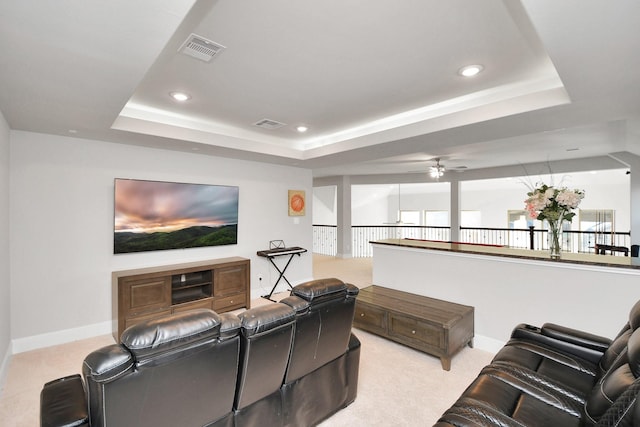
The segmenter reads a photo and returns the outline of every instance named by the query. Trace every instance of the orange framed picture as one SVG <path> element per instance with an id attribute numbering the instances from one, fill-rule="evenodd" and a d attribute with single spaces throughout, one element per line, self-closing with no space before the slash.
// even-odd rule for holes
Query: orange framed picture
<path id="1" fill-rule="evenodd" d="M 305 216 L 305 207 L 306 203 L 304 190 L 288 190 L 288 208 L 289 216 Z"/>

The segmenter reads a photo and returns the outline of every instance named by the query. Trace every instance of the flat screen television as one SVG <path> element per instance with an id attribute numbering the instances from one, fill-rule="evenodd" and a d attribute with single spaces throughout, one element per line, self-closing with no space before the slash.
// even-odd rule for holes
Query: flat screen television
<path id="1" fill-rule="evenodd" d="M 114 184 L 114 254 L 237 244 L 239 193 L 239 187 L 230 186 L 165 182 L 116 178 Z"/>

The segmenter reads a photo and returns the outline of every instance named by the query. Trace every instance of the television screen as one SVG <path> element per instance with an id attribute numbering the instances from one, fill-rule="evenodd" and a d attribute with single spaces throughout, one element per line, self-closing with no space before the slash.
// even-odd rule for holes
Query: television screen
<path id="1" fill-rule="evenodd" d="M 152 181 L 115 178 L 114 189 L 114 254 L 237 244 L 239 188 L 232 186 L 209 185 Z"/>

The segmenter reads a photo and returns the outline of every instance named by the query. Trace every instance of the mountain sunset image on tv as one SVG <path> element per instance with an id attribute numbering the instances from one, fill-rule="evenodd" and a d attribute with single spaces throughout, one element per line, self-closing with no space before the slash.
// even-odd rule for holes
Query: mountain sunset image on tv
<path id="1" fill-rule="evenodd" d="M 239 187 L 232 186 L 179 183 L 115 178 L 114 186 L 114 254 L 237 244 Z"/>

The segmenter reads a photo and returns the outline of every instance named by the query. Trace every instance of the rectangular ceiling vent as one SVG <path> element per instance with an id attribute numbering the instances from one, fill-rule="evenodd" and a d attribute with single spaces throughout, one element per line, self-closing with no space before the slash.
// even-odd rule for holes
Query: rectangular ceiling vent
<path id="1" fill-rule="evenodd" d="M 205 62 L 209 62 L 217 55 L 223 51 L 226 47 L 219 44 L 192 33 L 182 45 L 179 50 L 182 53 Z"/>
<path id="2" fill-rule="evenodd" d="M 273 130 L 277 129 L 286 125 L 286 124 L 273 120 L 267 119 L 263 119 L 256 122 L 252 125 L 265 129 L 269 130 Z"/>

